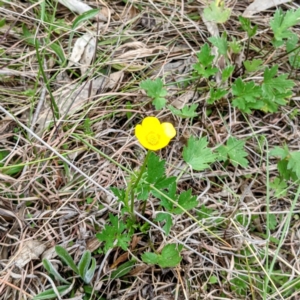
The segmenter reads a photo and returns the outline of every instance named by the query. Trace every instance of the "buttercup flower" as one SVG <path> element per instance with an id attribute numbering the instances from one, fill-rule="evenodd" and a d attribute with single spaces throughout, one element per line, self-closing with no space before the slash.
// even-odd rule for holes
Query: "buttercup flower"
<path id="1" fill-rule="evenodd" d="M 147 149 L 155 151 L 163 148 L 167 146 L 172 138 L 176 136 L 176 131 L 174 127 L 171 123 L 162 123 L 155 117 L 146 117 L 142 122 L 142 124 L 138 124 L 135 128 L 135 135 L 142 146 Z"/>

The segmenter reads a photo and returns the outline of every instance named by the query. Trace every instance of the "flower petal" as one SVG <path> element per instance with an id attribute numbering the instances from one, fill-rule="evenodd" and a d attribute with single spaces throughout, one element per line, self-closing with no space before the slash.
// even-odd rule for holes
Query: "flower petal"
<path id="1" fill-rule="evenodd" d="M 159 127 L 160 125 L 160 121 L 155 117 L 146 117 L 142 122 L 142 127 L 145 129 L 153 129 L 155 127 Z"/>
<path id="2" fill-rule="evenodd" d="M 170 140 L 170 138 L 168 138 L 164 133 L 161 137 L 159 144 L 157 146 L 158 149 L 161 149 L 165 147 L 169 144 Z"/>
<path id="3" fill-rule="evenodd" d="M 157 145 L 152 145 L 148 142 L 146 138 L 148 133 L 148 131 L 146 131 L 142 125 L 138 124 L 135 128 L 135 135 L 138 140 L 143 147 L 150 150 L 158 150 L 157 147 Z"/>
<path id="4" fill-rule="evenodd" d="M 163 129 L 166 136 L 170 139 L 171 139 L 176 136 L 176 131 L 174 127 L 171 123 L 169 123 L 165 122 L 167 123 L 162 123 L 161 125 Z"/>
<path id="5" fill-rule="evenodd" d="M 142 146 L 148 149 L 148 142 L 147 142 L 145 133 L 143 129 L 142 125 L 138 124 L 137 126 L 136 124 L 135 131 L 135 135 L 138 140 Z"/>

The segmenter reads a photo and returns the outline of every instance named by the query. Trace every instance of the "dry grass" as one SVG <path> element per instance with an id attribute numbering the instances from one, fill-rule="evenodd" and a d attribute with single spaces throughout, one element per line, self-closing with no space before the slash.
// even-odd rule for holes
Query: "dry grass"
<path id="1" fill-rule="evenodd" d="M 88 22 L 76 29 L 74 40 L 88 31 L 99 29 L 97 54 L 92 65 L 83 76 L 76 66 L 64 66 L 60 65 L 51 44 L 57 43 L 68 57 L 70 32 L 63 25 L 71 25 L 76 15 L 54 1 L 46 1 L 47 21 L 41 21 L 39 2 L 16 1 L 12 4 L 1 0 L 0 19 L 6 18 L 5 26 L 0 28 L 0 148 L 8 151 L 4 166 L 15 166 L 9 175 L 2 167 L 0 174 L 0 299 L 28 299 L 51 286 L 51 279 L 42 265 L 42 258 L 47 257 L 55 262 L 61 275 L 66 279 L 71 274 L 54 255 L 54 246 L 63 245 L 77 262 L 85 249 L 91 250 L 98 263 L 93 283 L 95 299 L 263 299 L 262 283 L 265 278 L 266 265 L 276 257 L 274 271 L 282 277 L 271 276 L 277 288 L 267 290 L 266 299 L 283 299 L 283 283 L 297 280 L 300 274 L 299 257 L 300 237 L 298 215 L 300 211 L 299 202 L 294 208 L 287 231 L 282 231 L 291 213 L 291 203 L 296 196 L 297 186 L 291 186 L 287 195 L 278 199 L 269 188 L 269 181 L 277 175 L 276 161 L 267 157 L 269 149 L 286 143 L 291 150 L 299 150 L 299 116 L 292 119 L 290 115 L 299 105 L 298 98 L 299 74 L 291 68 L 285 56 L 272 49 L 269 22 L 275 10 L 260 13 L 250 20 L 259 27 L 258 33 L 252 40 L 248 57 L 261 57 L 266 65 L 271 65 L 276 60 L 280 72 L 289 73 L 296 83 L 295 98 L 277 113 L 271 114 L 256 112 L 246 116 L 232 107 L 230 101 L 221 102 L 211 106 L 206 105 L 207 92 L 205 87 L 199 90 L 195 81 L 183 88 L 173 83 L 189 77 L 196 54 L 210 35 L 199 15 L 206 1 L 134 1 L 135 7 L 129 2 L 107 1 L 104 11 L 107 21 L 92 24 Z M 105 255 L 97 252 L 100 245 L 95 236 L 107 222 L 109 212 L 121 216 L 121 206 L 110 191 L 110 186 L 124 187 L 129 174 L 126 170 L 135 170 L 141 163 L 144 151 L 134 137 L 134 127 L 144 116 L 155 115 L 174 124 L 178 133 L 172 144 L 160 152 L 160 156 L 167 160 L 167 175 L 178 176 L 186 166 L 180 154 L 189 136 L 207 136 L 211 147 L 224 143 L 230 135 L 246 140 L 249 164 L 246 169 L 215 163 L 210 171 L 193 172 L 186 168 L 178 183 L 181 191 L 191 188 L 198 197 L 199 203 L 209 209 L 210 217 L 200 221 L 201 225 L 185 214 L 173 216 L 174 225 L 169 236 L 165 235 L 161 228 L 151 222 L 160 208 L 157 199 L 151 199 L 146 211 L 146 221 L 151 225 L 148 234 L 136 233 L 127 253 L 117 247 Z M 164 77 L 168 88 L 168 103 L 187 100 L 191 103 L 199 103 L 198 116 L 191 121 L 173 116 L 168 109 L 155 111 L 149 100 L 139 89 L 140 80 L 150 77 Z M 144 264 L 139 257 L 142 253 L 150 250 L 149 241 L 158 252 L 165 244 L 173 242 L 185 245 L 180 266 L 165 269 Z M 247 43 L 245 34 L 239 30 L 238 19 L 250 1 L 228 1 L 227 5 L 233 9 L 231 19 L 218 29 Z M 68 102 L 59 119 L 45 127 L 51 101 L 49 87 L 57 103 Z M 117 279 L 110 279 L 113 268 L 132 258 L 138 260 L 129 274 Z M 266 234 L 266 216 L 271 213 L 275 216 L 277 223 L 270 239 Z M 43 78 L 33 42 L 35 36 L 40 41 L 39 54 L 48 84 Z M 61 298 L 83 299 L 82 286 L 76 293 Z M 288 299 L 300 299 L 299 282 Z M 105 71 L 106 81 L 92 82 L 93 77 Z M 104 1 L 85 1 L 91 6 L 100 8 Z M 24 258 L 24 249 L 34 243 L 34 249 L 29 251 L 29 259 Z M 25 26 L 33 36 L 26 40 L 21 27 Z M 122 71 L 116 82 L 108 78 L 118 70 Z M 278 242 L 285 233 L 282 246 L 278 249 Z M 53 27 L 50 20 L 55 17 L 57 27 Z M 282 8 L 296 8 L 297 3 Z M 197 218 L 198 209 L 191 213 Z M 76 104 L 69 111 L 71 101 Z M 30 257 L 37 250 L 37 257 Z M 293 31 L 299 34 L 299 26 Z"/>

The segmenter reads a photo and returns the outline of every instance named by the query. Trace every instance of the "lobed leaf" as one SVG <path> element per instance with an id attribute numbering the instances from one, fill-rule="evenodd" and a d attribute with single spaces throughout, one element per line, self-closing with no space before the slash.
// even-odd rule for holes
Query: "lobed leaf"
<path id="1" fill-rule="evenodd" d="M 216 158 L 216 154 L 215 154 L 206 146 L 208 145 L 207 138 L 205 137 L 198 139 L 197 140 L 194 136 L 190 137 L 188 141 L 187 146 L 184 146 L 183 155 L 183 159 L 184 159 L 186 163 L 190 165 L 192 169 L 199 171 L 201 171 L 209 167 L 211 163 L 215 162 Z"/>

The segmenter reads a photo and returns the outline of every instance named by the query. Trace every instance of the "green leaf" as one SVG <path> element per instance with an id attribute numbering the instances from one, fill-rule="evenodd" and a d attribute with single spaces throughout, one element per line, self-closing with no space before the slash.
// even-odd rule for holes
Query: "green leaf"
<path id="1" fill-rule="evenodd" d="M 224 145 L 220 146 L 217 150 L 217 151 L 219 155 L 219 160 L 221 161 L 225 161 L 229 158 L 231 162 L 234 166 L 240 165 L 243 167 L 247 167 L 248 165 L 248 160 L 244 157 L 247 157 L 247 153 L 244 149 L 245 141 L 241 140 L 239 140 L 233 137 L 229 137 L 227 141 L 226 146 Z"/>
<path id="2" fill-rule="evenodd" d="M 12 176 L 17 174 L 21 171 L 23 170 L 24 166 L 25 165 L 20 165 L 18 164 L 9 166 L 1 167 L 2 165 L 0 162 L 0 172 L 6 175 Z"/>
<path id="3" fill-rule="evenodd" d="M 6 23 L 6 19 L 4 18 L 0 20 L 0 28 L 3 27 Z"/>
<path id="4" fill-rule="evenodd" d="M 232 74 L 235 68 L 235 66 L 231 65 L 229 65 L 223 69 L 222 72 L 222 81 L 225 82 L 227 81 Z"/>
<path id="5" fill-rule="evenodd" d="M 136 191 L 137 199 L 140 200 L 147 200 L 149 196 L 150 190 L 150 185 L 148 183 L 140 181 L 137 187 L 136 186 Z M 143 175 L 142 178 L 144 177 Z"/>
<path id="6" fill-rule="evenodd" d="M 230 285 L 232 290 L 242 298 L 240 299 L 245 299 L 248 289 L 248 285 L 247 285 L 249 278 L 243 275 L 238 275 L 238 276 L 230 280 Z"/>
<path id="7" fill-rule="evenodd" d="M 248 60 L 244 61 L 243 63 L 246 70 L 246 71 L 250 72 L 254 72 L 258 71 L 261 67 L 263 62 L 263 60 L 259 59 L 253 59 L 252 61 Z"/>
<path id="8" fill-rule="evenodd" d="M 211 49 L 207 43 L 205 43 L 201 48 L 199 53 L 197 53 L 197 57 L 199 62 L 202 65 L 206 67 L 212 65 L 213 61 L 215 56 L 211 54 Z"/>
<path id="9" fill-rule="evenodd" d="M 242 49 L 241 42 L 236 40 L 233 36 L 231 39 L 233 39 L 228 43 L 230 50 L 233 52 L 231 53 L 238 54 L 242 51 Z"/>
<path id="10" fill-rule="evenodd" d="M 207 208 L 205 205 L 202 205 L 200 208 L 199 212 L 198 213 L 198 219 L 200 220 L 210 218 L 212 216 L 214 209 Z"/>
<path id="11" fill-rule="evenodd" d="M 277 177 L 271 182 L 270 183 L 270 187 L 275 190 L 275 197 L 278 198 L 286 196 L 287 192 L 287 184 L 285 180 L 281 180 L 281 179 Z"/>
<path id="12" fill-rule="evenodd" d="M 95 258 L 92 258 L 91 261 L 91 265 L 90 269 L 88 269 L 84 276 L 84 278 L 82 278 L 85 283 L 89 284 L 93 278 L 95 272 L 96 266 L 96 262 Z"/>
<path id="13" fill-rule="evenodd" d="M 168 213 L 158 213 L 155 219 L 156 222 L 160 222 L 165 221 L 165 224 L 162 229 L 164 230 L 167 236 L 169 235 L 172 224 L 172 218 L 170 214 Z"/>
<path id="14" fill-rule="evenodd" d="M 152 103 L 157 111 L 158 110 L 159 110 L 165 107 L 166 105 L 167 100 L 164 98 L 158 97 L 160 98 L 155 98 Z"/>
<path id="15" fill-rule="evenodd" d="M 289 52 L 289 62 L 292 67 L 296 69 L 299 69 L 300 67 L 300 57 L 299 52 L 300 54 L 300 49 L 297 47 L 299 42 L 299 39 L 297 35 L 294 35 L 286 41 L 286 51 Z"/>
<path id="16" fill-rule="evenodd" d="M 124 276 L 129 273 L 132 269 L 136 262 L 135 260 L 131 260 L 121 265 L 115 270 L 111 272 L 110 280 L 111 278 L 111 280 L 123 277 Z"/>
<path id="17" fill-rule="evenodd" d="M 256 34 L 257 30 L 257 25 L 254 25 L 252 28 L 250 20 L 241 16 L 239 16 L 239 20 L 244 31 L 246 31 L 249 38 L 253 37 Z"/>
<path id="18" fill-rule="evenodd" d="M 166 106 L 165 105 L 166 103 L 166 99 L 164 98 L 167 94 L 167 90 L 163 87 L 163 83 L 161 79 L 162 78 L 158 78 L 154 80 L 147 79 L 141 82 L 140 84 L 140 88 L 144 89 L 149 97 L 153 99 L 153 104 L 157 110 L 161 109 Z"/>
<path id="19" fill-rule="evenodd" d="M 273 31 L 274 35 L 274 39 L 273 43 L 275 47 L 278 47 L 282 45 L 284 41 L 282 40 L 291 38 L 295 35 L 289 28 L 296 25 L 300 23 L 300 8 L 296 9 L 298 10 L 289 10 L 285 13 L 280 9 L 275 11 L 274 17 L 270 22 L 270 26 Z"/>
<path id="20" fill-rule="evenodd" d="M 57 280 L 67 284 L 71 284 L 61 276 L 56 269 L 48 259 L 43 259 L 42 263 L 43 263 L 44 268 L 48 271 L 48 273 L 54 276 Z"/>
<path id="21" fill-rule="evenodd" d="M 64 52 L 61 47 L 58 43 L 53 42 L 50 46 L 50 47 L 55 53 L 62 63 L 63 62 L 66 60 L 64 54 Z"/>
<path id="22" fill-rule="evenodd" d="M 264 72 L 264 80 L 262 85 L 262 89 L 264 93 L 265 96 L 272 97 L 277 97 L 281 94 L 285 94 L 285 97 L 288 97 L 292 95 L 292 91 L 291 90 L 295 84 L 294 81 L 287 79 L 288 75 L 289 74 L 283 74 L 276 77 L 275 76 L 277 75 L 278 71 L 278 65 L 274 65 L 271 69 L 266 68 Z"/>
<path id="23" fill-rule="evenodd" d="M 237 107 L 242 111 L 247 113 L 251 113 L 251 109 L 259 109 L 263 106 L 263 102 L 258 100 L 262 95 L 261 87 L 256 85 L 254 81 L 244 82 L 243 82 L 241 78 L 239 78 L 233 83 L 232 88 L 233 100 L 232 102 L 233 106 Z"/>
<path id="24" fill-rule="evenodd" d="M 190 137 L 188 141 L 187 146 L 184 146 L 183 153 L 183 159 L 184 159 L 186 163 L 190 165 L 192 169 L 199 171 L 201 171 L 209 167 L 209 163 L 210 164 L 216 161 L 216 154 L 213 153 L 211 149 L 207 148 L 208 143 L 206 137 L 203 137 L 197 140 L 194 136 Z"/>
<path id="25" fill-rule="evenodd" d="M 49 300 L 47 299 L 57 298 L 57 296 L 54 291 L 53 289 L 49 289 L 45 291 L 44 291 L 33 297 L 33 300 Z M 56 287 L 56 288 L 60 295 L 61 295 L 70 288 L 70 285 L 62 285 L 64 286 L 60 286 Z"/>
<path id="26" fill-rule="evenodd" d="M 273 214 L 269 214 L 269 222 L 268 226 L 270 230 L 275 230 L 277 226 L 277 220 L 275 215 Z"/>
<path id="27" fill-rule="evenodd" d="M 216 276 L 212 275 L 209 279 L 209 284 L 214 284 L 218 283 L 218 278 Z"/>
<path id="28" fill-rule="evenodd" d="M 130 240 L 131 236 L 132 235 L 128 233 L 124 233 L 124 230 L 127 228 L 123 221 L 119 221 L 117 216 L 113 216 L 112 214 L 109 214 L 109 218 L 112 225 L 112 226 L 106 224 L 102 232 L 101 233 L 97 233 L 96 236 L 100 241 L 105 242 L 104 250 L 105 254 L 109 249 L 113 249 L 116 245 L 120 247 L 125 251 L 127 250 Z"/>
<path id="29" fill-rule="evenodd" d="M 296 151 L 298 152 L 290 152 L 290 159 L 289 157 L 287 168 L 296 174 L 297 178 L 300 179 L 300 151 Z"/>
<path id="30" fill-rule="evenodd" d="M 10 151 L 6 150 L 0 150 L 0 165 L 1 167 L 2 162 L 10 153 Z"/>
<path id="31" fill-rule="evenodd" d="M 159 256 L 157 254 L 150 252 L 146 252 L 141 255 L 141 257 L 143 262 L 150 264 L 158 264 Z"/>
<path id="32" fill-rule="evenodd" d="M 281 158 L 282 159 L 286 158 L 289 154 L 289 151 L 286 145 L 282 148 L 277 146 L 273 149 L 270 152 L 270 156 L 276 156 Z"/>
<path id="33" fill-rule="evenodd" d="M 162 195 L 155 190 L 153 188 L 152 192 L 153 196 L 161 200 L 161 204 L 167 211 L 171 211 L 173 207 L 173 203 L 167 198 L 170 198 L 174 200 L 176 197 L 176 180 L 177 178 L 175 176 L 173 177 L 163 179 L 157 183 L 156 182 L 155 187 L 161 191 L 165 195 Z"/>
<path id="34" fill-rule="evenodd" d="M 213 36 L 208 38 L 209 41 L 216 47 L 217 47 L 218 51 L 219 54 L 225 56 L 223 57 L 227 57 L 228 45 L 227 40 L 227 36 L 225 32 L 224 31 L 221 37 L 217 36 Z"/>
<path id="35" fill-rule="evenodd" d="M 168 107 L 173 114 L 182 118 L 193 118 L 197 116 L 196 110 L 198 106 L 198 104 L 193 104 L 189 106 L 187 105 L 185 105 L 181 110 L 177 109 L 171 105 L 168 106 Z"/>
<path id="36" fill-rule="evenodd" d="M 75 19 L 72 25 L 72 29 L 74 30 L 75 29 L 83 22 L 87 20 L 91 19 L 97 15 L 100 11 L 100 9 L 92 9 L 83 13 Z"/>
<path id="37" fill-rule="evenodd" d="M 119 189 L 115 187 L 112 187 L 110 188 L 113 193 L 117 198 L 118 201 L 124 203 L 125 195 L 125 190 L 123 189 Z"/>
<path id="38" fill-rule="evenodd" d="M 160 160 L 160 158 L 153 152 L 151 152 L 148 159 L 147 166 L 147 182 L 150 183 L 155 183 L 165 175 L 165 160 Z"/>
<path id="39" fill-rule="evenodd" d="M 39 48 L 40 44 L 40 43 L 35 35 L 36 34 L 31 33 L 28 29 L 24 23 L 22 25 L 22 32 L 25 39 L 25 43 L 26 41 L 29 45 L 34 46 L 37 44 Z"/>
<path id="40" fill-rule="evenodd" d="M 161 253 L 162 254 L 157 254 L 149 252 L 145 252 L 141 257 L 144 262 L 150 264 L 157 264 L 161 267 L 164 268 L 173 267 L 177 266 L 180 262 L 182 258 L 181 259 L 180 252 L 182 247 L 178 247 L 174 244 L 169 244 L 164 247 Z"/>
<path id="41" fill-rule="evenodd" d="M 189 210 L 195 208 L 199 203 L 196 196 L 192 196 L 192 192 L 190 188 L 188 191 L 185 191 L 181 193 L 178 199 L 178 204 L 183 208 L 186 210 Z M 180 214 L 184 212 L 180 207 L 176 207 L 171 211 L 176 214 Z"/>
<path id="42" fill-rule="evenodd" d="M 218 69 L 212 66 L 214 58 L 214 55 L 211 55 L 211 50 L 208 44 L 206 42 L 201 48 L 199 53 L 197 53 L 198 63 L 194 64 L 193 66 L 194 70 L 198 73 L 198 75 L 205 77 L 203 78 L 208 78 L 218 72 Z"/>
<path id="43" fill-rule="evenodd" d="M 288 160 L 286 159 L 282 160 L 280 160 L 277 164 L 278 169 L 280 176 L 284 179 L 289 180 L 292 174 L 291 173 L 288 169 L 287 167 L 288 163 Z"/>
<path id="44" fill-rule="evenodd" d="M 161 255 L 159 255 L 157 264 L 161 267 L 163 268 L 174 267 L 178 265 L 181 262 L 182 258 L 180 255 L 180 252 L 177 248 L 176 244 L 168 244 L 170 245 L 166 245 L 163 249 Z"/>
<path id="45" fill-rule="evenodd" d="M 79 273 L 78 269 L 69 253 L 68 254 L 67 250 L 62 247 L 58 245 L 54 247 L 57 254 L 62 260 L 68 266 L 77 274 L 79 274 L 78 271 Z"/>
<path id="46" fill-rule="evenodd" d="M 208 7 L 205 8 L 203 12 L 204 16 L 207 21 L 211 21 L 217 23 L 224 23 L 229 19 L 231 12 L 232 11 L 228 8 L 225 8 L 225 6 L 224 1 L 216 0 L 212 2 L 211 2 Z"/>
<path id="47" fill-rule="evenodd" d="M 246 82 L 244 83 L 240 77 L 234 82 L 234 83 L 232 87 L 232 92 L 235 97 L 236 95 L 235 99 L 241 99 L 246 102 L 255 102 L 255 98 L 260 96 L 261 95 L 260 91 L 260 87 L 255 85 L 255 82 L 253 81 Z"/>
<path id="48" fill-rule="evenodd" d="M 207 101 L 208 104 L 213 104 L 214 102 L 223 98 L 228 94 L 228 91 L 224 90 L 226 89 L 218 88 L 211 88 L 210 91 L 210 97 Z"/>
<path id="49" fill-rule="evenodd" d="M 85 251 L 82 256 L 78 264 L 78 268 L 80 277 L 83 279 L 85 278 L 85 274 L 86 274 L 90 264 L 91 260 L 91 252 L 89 251 Z"/>
<path id="50" fill-rule="evenodd" d="M 292 96 L 292 88 L 295 84 L 294 81 L 287 79 L 288 74 L 283 74 L 275 77 L 278 71 L 278 66 L 276 65 L 270 69 L 266 68 L 264 72 L 264 80 L 261 88 L 262 88 L 263 95 L 262 99 L 264 104 L 260 109 L 265 112 L 276 112 L 279 105 L 285 105 L 287 100 Z"/>

